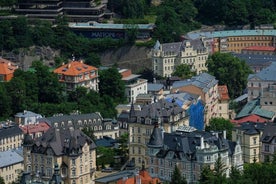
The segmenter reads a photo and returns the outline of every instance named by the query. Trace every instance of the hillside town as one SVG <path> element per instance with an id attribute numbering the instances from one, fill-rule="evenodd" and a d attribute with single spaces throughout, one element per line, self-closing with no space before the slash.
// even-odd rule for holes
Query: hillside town
<path id="1" fill-rule="evenodd" d="M 141 23 L 133 25 L 122 23 L 115 23 L 111 20 L 118 15 L 109 9 L 108 1 L 90 1 L 58 0 L 24 1 L 19 0 L 12 8 L 17 16 L 24 16 L 29 20 L 46 20 L 54 24 L 59 16 L 66 15 L 68 19 L 67 28 L 59 27 L 58 31 L 67 31 L 84 39 L 93 40 L 102 39 L 125 40 L 136 43 L 153 42 L 145 51 L 147 66 L 144 67 L 150 72 L 150 77 L 132 67 L 130 58 L 129 68 L 119 64 L 114 60 L 112 65 L 105 65 L 83 59 L 76 51 L 61 62 L 41 56 L 42 51 L 34 51 L 31 56 L 23 55 L 24 61 L 11 56 L 2 44 L 0 63 L 0 184 L 137 184 L 170 183 L 188 184 L 203 183 L 250 183 L 254 178 L 241 178 L 250 166 L 275 168 L 276 158 L 276 76 L 276 29 L 271 25 L 262 25 L 249 29 L 207 29 L 203 27 L 181 35 L 177 41 L 165 41 L 160 37 L 153 37 L 158 26 L 153 23 Z M 275 183 L 275 179 L 267 177 L 262 183 Z M 161 6 L 163 1 L 151 1 L 152 6 Z M 10 42 L 3 33 L 2 42 Z M 112 2 L 112 8 L 116 9 L 116 3 Z M 77 41 L 71 42 L 81 48 Z M 7 19 L 17 19 L 7 15 Z M 49 51 L 47 55 L 55 55 Z M 30 58 L 27 65 L 26 57 Z M 132 34 L 135 29 L 134 39 Z"/>

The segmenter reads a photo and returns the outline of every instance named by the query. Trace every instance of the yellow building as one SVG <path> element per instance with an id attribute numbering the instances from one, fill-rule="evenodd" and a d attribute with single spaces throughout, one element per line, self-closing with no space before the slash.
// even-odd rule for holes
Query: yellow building
<path id="1" fill-rule="evenodd" d="M 244 162 L 249 163 L 259 162 L 260 160 L 260 156 L 261 152 L 260 151 L 261 147 L 261 143 L 260 139 L 261 139 L 264 128 L 267 125 L 264 123 L 258 123 L 248 122 L 242 124 L 238 127 L 235 127 L 232 132 L 232 141 L 240 142 L 243 154 L 243 158 Z"/>
<path id="2" fill-rule="evenodd" d="M 20 129 L 18 125 L 12 122 L 6 122 L 1 124 L 0 125 L 0 152 L 18 148 L 21 147 L 22 142 L 23 138 L 23 131 Z"/>
<path id="3" fill-rule="evenodd" d="M 31 172 L 31 175 L 40 174 L 41 179 L 45 181 L 49 181 L 52 176 L 54 172 L 54 168 L 57 163 L 60 167 L 60 172 L 63 182 L 67 184 L 89 184 L 93 183 L 94 178 L 94 174 L 96 167 L 96 146 L 94 142 L 82 132 L 80 130 L 68 129 L 62 129 L 50 128 L 44 135 L 39 138 L 34 142 L 28 134 L 24 138 L 23 148 L 24 152 L 24 171 Z"/>
<path id="4" fill-rule="evenodd" d="M 18 175 L 23 171 L 23 157 L 22 155 L 21 157 L 22 151 L 20 155 L 20 150 L 7 150 L 9 151 L 0 152 L 0 175 L 4 180 L 4 181 L 6 184 L 14 182 L 18 179 Z"/>
<path id="5" fill-rule="evenodd" d="M 188 125 L 188 117 L 183 109 L 177 105 L 173 103 L 165 101 L 163 98 L 155 103 L 143 106 L 140 111 L 134 111 L 134 107 L 130 110 L 128 123 L 129 125 L 128 129 L 129 135 L 129 158 L 135 160 L 135 166 L 142 168 L 142 162 L 145 161 L 145 165 L 147 168 L 148 162 L 146 158 L 147 150 L 147 144 L 150 140 L 150 136 L 155 125 L 156 124 L 160 124 L 165 132 L 171 132 L 175 131 L 179 126 Z"/>

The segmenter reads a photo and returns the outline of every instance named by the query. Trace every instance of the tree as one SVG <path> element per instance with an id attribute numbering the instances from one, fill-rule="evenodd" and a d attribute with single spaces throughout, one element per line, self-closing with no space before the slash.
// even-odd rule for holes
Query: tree
<path id="1" fill-rule="evenodd" d="M 172 76 L 176 76 L 181 78 L 183 79 L 187 79 L 191 78 L 191 77 L 196 75 L 196 72 L 192 71 L 191 70 L 190 66 L 186 64 L 182 64 L 177 66 L 176 67 L 175 71 L 172 74 Z"/>
<path id="2" fill-rule="evenodd" d="M 5 184 L 4 180 L 0 175 L 0 184 Z"/>
<path id="3" fill-rule="evenodd" d="M 231 140 L 232 138 L 232 130 L 234 126 L 233 125 L 230 121 L 231 120 L 227 120 L 223 118 L 211 118 L 208 126 L 206 126 L 205 130 L 208 131 L 221 131 L 226 130 L 226 133 L 227 139 Z"/>
<path id="4" fill-rule="evenodd" d="M 6 89 L 6 87 L 5 83 L 0 83 L 0 117 L 7 118 L 12 114 L 11 105 L 11 99 Z"/>
<path id="5" fill-rule="evenodd" d="M 101 62 L 100 58 L 98 54 L 93 52 L 94 53 L 89 53 L 87 57 L 85 59 L 85 64 L 97 67 L 100 67 L 101 66 Z"/>
<path id="6" fill-rule="evenodd" d="M 231 98 L 235 98 L 241 95 L 244 89 L 245 89 L 247 85 L 247 81 L 248 75 L 253 72 L 252 71 L 249 67 L 245 62 L 245 61 L 239 59 L 228 53 L 220 53 L 216 52 L 216 53 L 210 56 L 207 61 L 208 73 L 209 73 L 214 76 L 218 80 L 220 85 L 222 85 L 226 84 L 228 88 L 229 94 Z"/>
<path id="7" fill-rule="evenodd" d="M 122 13 L 125 18 L 143 18 L 144 16 L 144 6 L 145 8 L 144 0 L 122 0 Z"/>
<path id="8" fill-rule="evenodd" d="M 101 96 L 107 95 L 115 100 L 113 101 L 115 102 L 121 102 L 125 101 L 125 86 L 123 80 L 122 82 L 122 77 L 117 68 L 113 67 L 109 68 L 110 69 L 100 71 L 100 75 L 99 80 L 100 80 L 99 85 L 99 92 Z"/>
<path id="9" fill-rule="evenodd" d="M 215 183 L 220 183 L 218 184 L 226 183 L 226 166 L 224 162 L 222 160 L 220 154 L 214 165 L 214 169 L 213 171 L 214 173 Z"/>
<path id="10" fill-rule="evenodd" d="M 214 183 L 214 175 L 209 165 L 204 165 L 201 171 L 201 173 L 199 183 L 201 184 L 205 184 Z"/>
<path id="11" fill-rule="evenodd" d="M 182 176 L 180 171 L 178 167 L 177 166 L 176 164 L 172 175 L 170 184 L 187 184 L 187 183 L 186 179 Z"/>

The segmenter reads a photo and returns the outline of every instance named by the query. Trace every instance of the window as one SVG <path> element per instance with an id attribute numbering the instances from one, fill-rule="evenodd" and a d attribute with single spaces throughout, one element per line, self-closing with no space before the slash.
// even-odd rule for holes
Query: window
<path id="1" fill-rule="evenodd" d="M 253 137 L 253 144 L 256 145 L 257 143 L 257 137 Z"/>
<path id="2" fill-rule="evenodd" d="M 74 176 L 76 175 L 76 171 L 74 167 L 71 172 L 73 177 Z"/>
<path id="3" fill-rule="evenodd" d="M 253 150 L 254 154 L 255 156 L 256 154 L 256 149 Z"/>
<path id="4" fill-rule="evenodd" d="M 141 143 L 141 139 L 142 138 L 138 137 L 138 143 Z"/>
<path id="5" fill-rule="evenodd" d="M 265 151 L 268 152 L 269 152 L 269 145 L 265 145 Z"/>

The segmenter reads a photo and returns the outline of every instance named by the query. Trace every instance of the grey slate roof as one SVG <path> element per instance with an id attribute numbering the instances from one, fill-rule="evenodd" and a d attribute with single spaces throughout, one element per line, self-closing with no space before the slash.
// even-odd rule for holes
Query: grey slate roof
<path id="1" fill-rule="evenodd" d="M 271 143 L 272 140 L 273 142 L 273 138 L 276 137 L 276 124 L 274 123 L 271 123 L 267 124 L 267 125 L 264 130 L 261 138 L 261 141 L 265 143 Z"/>
<path id="2" fill-rule="evenodd" d="M 185 86 L 192 85 L 201 88 L 204 92 L 208 92 L 210 88 L 211 88 L 217 84 L 218 84 L 218 80 L 215 79 L 215 77 L 207 73 L 202 73 L 198 75 L 193 77 L 190 79 L 179 81 L 174 82 L 172 86 L 173 89 Z"/>
<path id="3" fill-rule="evenodd" d="M 94 149 L 97 147 L 96 146 L 92 139 L 91 139 L 78 129 L 64 129 L 50 128 L 50 129 L 35 141 L 32 151 L 36 153 L 40 153 L 43 154 L 49 148 L 51 148 L 55 155 L 59 156 L 64 155 L 79 155 L 81 152 L 81 150 L 85 143 L 89 143 L 87 144 L 90 145 L 90 149 Z"/>
<path id="4" fill-rule="evenodd" d="M 22 156 L 14 150 L 7 150 L 9 151 L 0 152 L 0 168 L 1 168 L 12 165 L 22 162 L 23 164 L 23 156 Z"/>
<path id="5" fill-rule="evenodd" d="M 245 133 L 243 134 L 251 135 L 260 134 L 260 132 L 262 132 L 266 126 L 267 124 L 268 123 L 263 123 L 249 122 L 245 122 L 247 123 L 242 123 L 239 127 L 235 127 L 235 129 L 238 129 L 243 131 Z"/>
<path id="6" fill-rule="evenodd" d="M 245 60 L 245 62 L 249 65 L 257 65 L 255 64 L 261 65 L 265 65 L 272 62 L 276 62 L 276 56 L 274 55 L 269 55 L 253 54 L 246 54 L 236 53 L 232 53 L 232 55 L 240 59 Z"/>
<path id="7" fill-rule="evenodd" d="M 13 137 L 18 135 L 22 135 L 23 133 L 23 132 L 19 127 L 19 126 L 14 123 L 12 123 L 8 125 L 5 124 L 1 124 L 0 126 L 0 139 L 3 139 L 9 137 Z M 1 126 L 2 125 L 2 128 Z"/>
<path id="8" fill-rule="evenodd" d="M 157 154 L 157 157 L 163 158 L 167 156 L 170 152 L 173 152 L 173 156 L 176 160 L 181 158 L 181 154 L 179 153 L 184 153 L 185 157 L 187 157 L 187 159 L 196 159 L 196 155 L 197 149 L 200 145 L 200 141 L 201 137 L 204 137 L 204 141 L 211 145 L 215 145 L 217 146 L 219 150 L 228 150 L 229 152 L 229 144 L 228 140 L 223 138 L 223 134 L 222 133 L 218 133 L 218 137 L 214 135 L 210 132 L 208 132 L 196 130 L 197 131 L 187 132 L 180 132 L 168 133 L 164 133 L 163 140 L 154 140 L 159 143 L 158 144 L 161 142 L 163 143 L 163 147 L 161 148 Z M 151 137 L 155 135 L 157 133 L 154 131 L 159 131 L 159 135 L 161 133 L 161 129 L 155 127 L 152 134 L 151 133 Z M 148 147 L 152 147 L 154 148 L 155 147 L 148 143 Z M 161 139 L 160 136 L 159 139 Z M 188 156 L 190 155 L 191 157 Z"/>
<path id="9" fill-rule="evenodd" d="M 42 117 L 42 115 L 34 113 L 35 112 L 27 111 L 23 111 L 25 112 L 20 112 L 15 115 L 15 117 L 23 118 L 32 117 Z"/>
<path id="10" fill-rule="evenodd" d="M 276 74 L 276 62 L 272 62 L 271 65 L 266 68 L 265 68 L 259 72 L 255 74 L 251 74 L 248 76 L 248 80 L 254 77 L 256 77 L 264 81 L 276 81 L 275 72 Z"/>
<path id="11" fill-rule="evenodd" d="M 148 145 L 152 147 L 162 147 L 163 145 L 163 140 L 162 142 L 163 136 L 163 130 L 159 128 L 155 127 L 157 128 L 154 128 L 149 141 Z"/>
<path id="12" fill-rule="evenodd" d="M 163 52 L 173 52 L 177 53 L 181 51 L 185 50 L 186 44 L 188 42 L 190 42 L 190 44 L 193 48 L 195 50 L 206 50 L 203 43 L 201 39 L 191 39 L 189 40 L 184 40 L 183 42 L 179 42 L 165 43 L 161 44 L 159 43 L 161 42 L 157 41 L 153 49 L 156 50 L 160 50 L 161 48 Z"/>
<path id="13" fill-rule="evenodd" d="M 148 83 L 147 86 L 148 91 L 153 91 L 157 92 L 161 90 L 163 87 L 164 89 L 164 85 L 163 84 L 153 83 Z"/>
<path id="14" fill-rule="evenodd" d="M 178 114 L 183 112 L 184 110 L 177 105 L 177 104 L 169 102 L 164 99 L 160 99 L 160 100 L 156 102 L 151 104 L 145 105 L 142 107 L 141 111 L 135 111 L 135 116 L 144 118 L 148 117 L 152 119 L 156 118 L 157 117 L 163 117 L 163 118 Z"/>
<path id="15" fill-rule="evenodd" d="M 88 120 L 86 121 L 91 120 L 93 123 L 93 120 L 96 120 L 96 124 L 99 123 L 101 123 L 103 118 L 102 118 L 100 114 L 96 113 L 91 113 L 87 114 L 83 114 L 67 115 L 54 116 L 45 118 L 38 119 L 39 122 L 43 121 L 47 122 L 50 126 L 54 126 L 54 123 L 58 123 L 59 127 L 61 127 L 61 123 L 64 122 L 64 127 L 66 127 L 71 126 L 67 124 L 70 120 L 72 122 L 72 126 L 76 127 L 80 126 L 78 124 L 79 119 L 81 121 Z"/>

